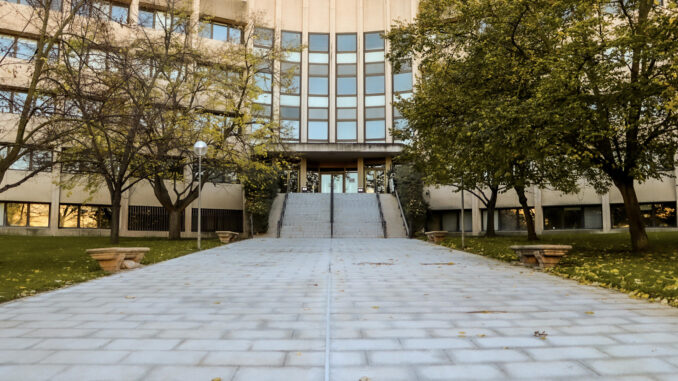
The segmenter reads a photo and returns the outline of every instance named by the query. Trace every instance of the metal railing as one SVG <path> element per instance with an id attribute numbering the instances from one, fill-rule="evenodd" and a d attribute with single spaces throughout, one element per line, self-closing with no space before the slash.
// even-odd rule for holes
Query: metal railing
<path id="1" fill-rule="evenodd" d="M 278 219 L 277 228 L 277 238 L 280 238 L 284 217 L 285 214 L 287 201 L 289 196 L 289 192 L 288 191 L 285 195 L 279 220 Z"/>
<path id="2" fill-rule="evenodd" d="M 379 193 L 377 191 L 376 196 L 381 224 L 382 225 L 383 235 L 384 238 L 387 238 L 387 227 L 386 222 L 384 218 L 383 212 L 381 204 L 380 197 Z"/>
<path id="3" fill-rule="evenodd" d="M 409 230 L 410 232 L 409 228 L 402 204 L 397 190 L 394 182 L 392 177 L 389 181 L 390 188 L 391 190 L 395 195 L 401 215 L 406 234 L 407 237 L 410 237 Z"/>
<path id="4" fill-rule="evenodd" d="M 330 238 L 333 238 L 333 234 L 334 214 L 334 180 L 335 179 L 331 178 L 331 182 L 330 189 L 331 190 L 330 195 Z"/>

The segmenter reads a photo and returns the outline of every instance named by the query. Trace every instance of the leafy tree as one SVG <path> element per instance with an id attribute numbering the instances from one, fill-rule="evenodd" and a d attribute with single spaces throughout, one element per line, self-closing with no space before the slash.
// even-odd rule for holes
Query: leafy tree
<path id="1" fill-rule="evenodd" d="M 16 116 L 0 126 L 0 135 L 9 140 L 0 150 L 0 182 L 5 182 L 0 188 L 0 192 L 19 186 L 37 174 L 52 166 L 52 160 L 46 160 L 24 172 L 17 178 L 7 179 L 6 174 L 13 165 L 32 152 L 37 151 L 51 150 L 58 139 L 69 132 L 59 115 L 54 115 L 54 109 L 63 100 L 51 92 L 48 86 L 52 75 L 52 68 L 58 58 L 60 39 L 66 34 L 81 10 L 91 4 L 92 0 L 71 0 L 68 7 L 62 7 L 62 0 L 24 0 L 22 5 L 0 4 L 0 19 L 4 23 L 21 27 L 22 31 L 37 37 L 34 41 L 17 38 L 3 38 L 0 42 L 0 70 L 7 85 L 25 88 L 25 92 L 0 91 L 0 112 L 13 112 Z"/>
<path id="2" fill-rule="evenodd" d="M 422 171 L 417 169 L 411 165 L 394 165 L 392 176 L 402 204 L 409 229 L 410 238 L 414 236 L 415 232 L 424 227 L 425 219 L 428 206 L 423 197 L 424 188 L 424 181 Z"/>

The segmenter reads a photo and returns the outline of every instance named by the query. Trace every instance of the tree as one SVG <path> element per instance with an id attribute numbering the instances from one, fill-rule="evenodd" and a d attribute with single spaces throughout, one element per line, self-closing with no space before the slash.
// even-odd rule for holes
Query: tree
<path id="1" fill-rule="evenodd" d="M 53 66 L 58 58 L 60 39 L 67 33 L 78 13 L 93 0 L 70 0 L 70 7 L 62 7 L 62 0 L 24 0 L 22 5 L 14 5 L 4 2 L 0 4 L 0 20 L 7 24 L 20 27 L 24 33 L 35 36 L 35 40 L 16 37 L 0 37 L 0 72 L 5 80 L 10 79 L 9 83 L 4 84 L 25 88 L 21 92 L 5 90 L 0 92 L 0 112 L 10 112 L 17 115 L 10 122 L 0 127 L 0 132 L 9 142 L 0 149 L 0 182 L 6 179 L 7 171 L 18 162 L 32 153 L 38 153 L 51 150 L 60 137 L 66 135 L 69 131 L 59 115 L 54 115 L 54 109 L 62 100 L 50 91 L 49 84 Z M 37 165 L 33 165 L 18 178 L 7 181 L 0 187 L 0 193 L 20 185 L 39 173 L 52 166 L 52 159 L 47 157 Z"/>
<path id="2" fill-rule="evenodd" d="M 676 99 L 678 75 L 675 59 L 678 55 L 678 21 L 675 2 L 665 6 L 654 0 L 620 1 L 573 1 L 569 1 L 561 18 L 561 40 L 552 47 L 548 61 L 549 73 L 542 81 L 538 105 L 549 123 L 544 135 L 562 144 L 567 154 L 578 161 L 588 180 L 600 190 L 606 190 L 613 184 L 621 193 L 629 223 L 632 246 L 634 250 L 644 250 L 649 244 L 635 189 L 635 183 L 667 176 L 667 171 L 674 167 L 678 136 L 678 117 L 670 102 Z"/>
<path id="3" fill-rule="evenodd" d="M 424 226 L 425 219 L 428 206 L 423 197 L 423 193 L 424 181 L 422 171 L 416 168 L 412 165 L 404 164 L 406 165 L 395 165 L 393 171 L 392 176 L 394 180 L 409 228 L 409 232 L 410 238 L 414 237 L 415 233 Z"/>

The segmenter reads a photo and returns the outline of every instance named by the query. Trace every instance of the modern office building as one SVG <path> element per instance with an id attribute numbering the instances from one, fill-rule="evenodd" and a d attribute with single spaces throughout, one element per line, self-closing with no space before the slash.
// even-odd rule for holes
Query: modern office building
<path id="1" fill-rule="evenodd" d="M 268 115 L 282 124 L 288 149 L 299 157 L 298 169 L 290 174 L 290 182 L 280 191 L 299 192 L 379 193 L 388 191 L 386 175 L 403 146 L 392 138 L 391 130 L 405 123 L 392 104 L 396 98 L 411 96 L 417 66 L 407 63 L 396 73 L 385 57 L 389 47 L 380 35 L 398 21 L 412 21 L 417 12 L 418 0 L 192 0 L 193 17 L 203 20 L 202 38 L 239 44 L 248 20 L 257 19 L 257 38 L 254 48 L 265 49 L 277 46 L 291 49 L 283 61 L 274 65 L 275 70 L 294 71 L 293 87 L 270 86 L 257 100 Z M 88 193 L 82 188 L 64 189 L 57 185 L 63 169 L 56 165 L 22 185 L 0 194 L 0 233 L 68 235 L 108 234 L 110 205 L 107 192 Z M 620 194 L 615 191 L 600 196 L 584 184 L 581 194 L 565 195 L 545 189 L 530 189 L 528 194 L 539 231 L 578 229 L 610 231 L 625 226 Z M 123 197 L 121 235 L 166 235 L 167 215 L 146 183 L 139 183 Z M 243 230 L 243 191 L 238 183 L 207 184 L 203 193 L 203 227 L 207 230 Z M 30 60 L 36 37 L 19 21 L 31 12 L 25 0 L 0 0 L 0 46 L 13 47 L 9 59 Z M 673 178 L 639 185 L 638 195 L 651 227 L 676 227 L 676 185 Z M 511 192 L 500 196 L 497 214 L 488 218 L 478 200 L 467 194 L 465 206 L 465 229 L 479 234 L 488 219 L 501 231 L 520 231 L 522 226 L 517 199 Z M 460 195 L 447 187 L 430 187 L 424 192 L 430 206 L 429 229 L 459 231 L 461 204 Z M 163 1 L 101 1 L 110 5 L 111 22 L 153 28 L 163 13 Z M 0 90 L 6 98 L 21 97 L 25 82 L 0 69 Z M 23 158 L 13 166 L 5 181 L 12 181 L 41 161 L 52 157 L 50 151 Z M 197 206 L 195 202 L 185 213 L 184 234 L 191 237 L 197 229 Z M 17 119 L 9 104 L 0 104 L 0 120 L 4 132 Z M 306 47 L 302 52 L 294 51 L 297 46 Z"/>

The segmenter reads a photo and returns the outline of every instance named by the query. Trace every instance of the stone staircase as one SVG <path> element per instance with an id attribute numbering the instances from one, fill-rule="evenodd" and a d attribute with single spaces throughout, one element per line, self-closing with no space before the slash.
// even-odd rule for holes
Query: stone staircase
<path id="1" fill-rule="evenodd" d="M 285 208 L 283 221 L 280 234 L 280 238 L 384 238 L 384 232 L 379 211 L 380 200 L 389 238 L 405 237 L 405 232 L 397 203 L 392 195 L 381 194 L 379 200 L 375 194 L 346 194 L 338 193 L 334 195 L 334 212 L 333 235 L 330 219 L 330 194 L 308 193 L 289 193 Z M 277 222 L 268 224 L 276 231 Z M 281 215 L 279 210 L 276 214 Z"/>

